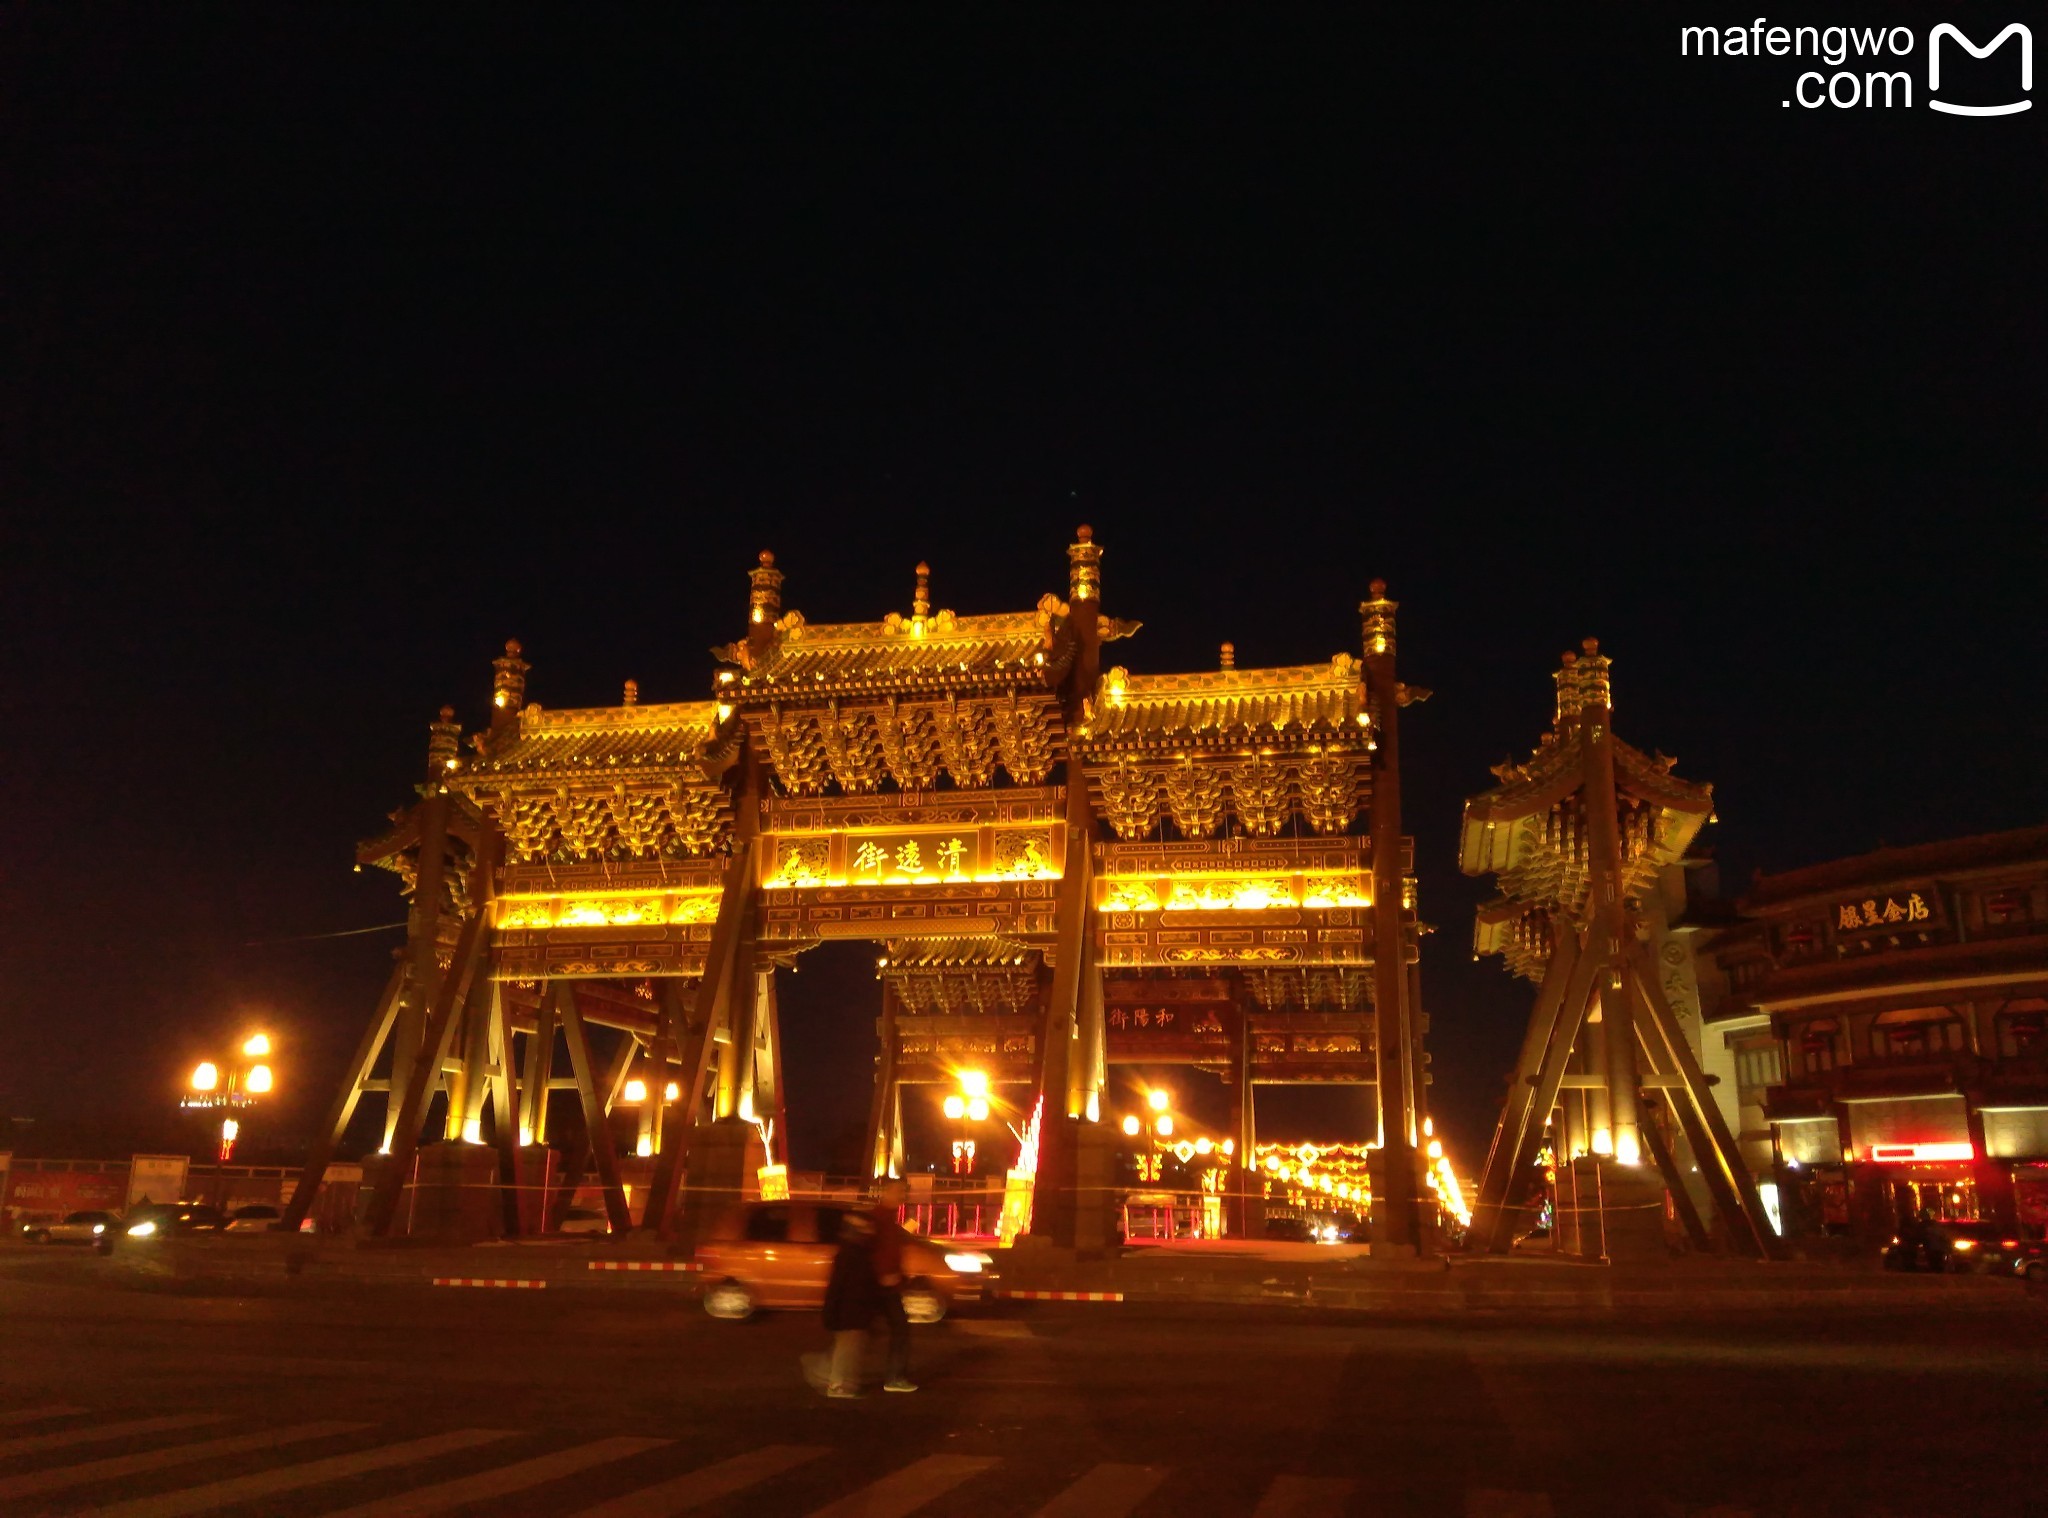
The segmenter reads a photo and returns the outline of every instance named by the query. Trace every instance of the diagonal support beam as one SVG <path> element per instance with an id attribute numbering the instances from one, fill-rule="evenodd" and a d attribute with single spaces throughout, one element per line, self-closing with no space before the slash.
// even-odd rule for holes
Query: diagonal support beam
<path id="1" fill-rule="evenodd" d="M 557 1008 L 583 1108 L 591 1155 L 598 1172 L 613 1236 L 623 1236 L 631 1231 L 630 1209 L 623 1190 L 617 1156 L 608 1119 L 608 1100 L 598 1090 L 586 1028 L 572 985 L 557 990 Z M 627 1040 L 629 1056 L 633 1041 Z"/>
<path id="2" fill-rule="evenodd" d="M 1676 1155 L 1668 1141 L 1661 1125 L 1654 1117 L 1646 1115 L 1640 1126 L 1640 1134 L 1664 1179 L 1674 1207 L 1693 1247 L 1703 1252 L 1711 1248 L 1711 1238 L 1687 1186 Z M 1650 1028 L 1642 1026 L 1638 1015 L 1638 1048 L 1644 1059 L 1643 1069 L 1656 1077 L 1667 1073 L 1666 1061 L 1659 1055 L 1657 1045 L 1661 1042 Z M 1673 1102 L 1674 1112 L 1682 1103 Z"/>
<path id="3" fill-rule="evenodd" d="M 471 885 L 472 914 L 464 923 L 448 974 L 443 977 L 423 1037 L 421 1055 L 403 1094 L 391 1143 L 385 1179 L 373 1195 L 367 1229 L 375 1237 L 388 1236 L 396 1213 L 401 1177 L 408 1174 L 418 1150 L 421 1125 L 432 1089 L 447 1059 L 458 1023 L 457 1011 L 466 1003 L 488 934 L 489 901 L 495 858 L 495 833 L 481 835 Z"/>
<path id="4" fill-rule="evenodd" d="M 1658 985 L 1646 953 L 1636 944 L 1629 950 L 1637 999 L 1684 1085 L 1668 1094 L 1690 1136 L 1696 1124 L 1700 1132 L 1693 1142 L 1702 1173 L 1737 1251 L 1759 1258 L 1784 1259 L 1784 1246 L 1768 1223 L 1759 1194 L 1681 1027 Z"/>
<path id="5" fill-rule="evenodd" d="M 1514 1156 L 1522 1153 L 1534 1103 L 1534 1081 L 1557 1034 L 1567 991 L 1581 957 L 1575 934 L 1561 933 L 1545 972 L 1484 1167 L 1469 1245 L 1476 1252 L 1503 1252 L 1512 1245 L 1512 1238 L 1501 1236 L 1508 1220 L 1507 1204 L 1519 1171 Z"/>
<path id="6" fill-rule="evenodd" d="M 754 840 L 739 841 L 724 873 L 720 903 L 693 1014 L 689 1017 L 678 1062 L 684 1079 L 683 1100 L 673 1123 L 665 1125 L 643 1217 L 643 1226 L 652 1231 L 665 1231 L 679 1190 L 708 1067 L 716 1055 L 715 1040 L 722 1029 L 730 1034 L 736 983 L 750 970 L 750 954 L 742 952 L 749 940 L 754 904 Z"/>
<path id="7" fill-rule="evenodd" d="M 377 1009 L 353 1057 L 324 1126 L 319 1131 L 279 1225 L 280 1231 L 296 1232 L 308 1214 L 334 1153 L 354 1114 L 378 1056 L 394 1027 L 407 973 L 405 962 L 397 962 L 377 1005 Z"/>

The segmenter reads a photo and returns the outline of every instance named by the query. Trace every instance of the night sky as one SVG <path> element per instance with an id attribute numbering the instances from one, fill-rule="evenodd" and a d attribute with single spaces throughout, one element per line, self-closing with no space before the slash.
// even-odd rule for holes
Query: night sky
<path id="1" fill-rule="evenodd" d="M 772 547 L 808 619 L 871 619 L 909 604 L 914 563 L 928 558 L 940 607 L 1015 610 L 1065 586 L 1064 546 L 1084 520 L 1105 546 L 1105 610 L 1146 624 L 1113 654 L 1136 671 L 1211 668 L 1225 638 L 1245 665 L 1318 661 L 1358 645 L 1357 603 L 1376 574 L 1400 601 L 1403 676 L 1436 692 L 1404 717 L 1407 825 L 1418 841 L 1438 1109 L 1468 1167 L 1481 1151 L 1530 992 L 1468 951 L 1477 882 L 1456 873 L 1458 803 L 1545 727 L 1557 653 L 1594 634 L 1615 660 L 1619 733 L 1716 786 L 1723 881 L 1892 844 L 2044 821 L 2045 117 L 1782 107 L 1801 63 L 1679 57 L 1675 8 L 1458 9 L 1435 24 L 1268 6 L 1138 12 L 741 7 L 659 27 L 511 9 L 9 8 L 0 19 L 0 779 L 0 1106 L 22 1151 L 117 1154 L 183 1139 L 171 1106 L 189 1064 L 259 1021 L 281 1038 L 284 1088 L 250 1154 L 289 1158 L 368 1015 L 397 934 L 320 937 L 399 921 L 395 881 L 350 870 L 353 845 L 407 799 L 439 703 L 481 725 L 498 645 L 522 638 L 546 706 L 702 697 L 712 645 L 743 632 L 747 567 Z M 872 971 L 843 958 L 788 993 L 800 1141 L 845 1128 L 864 1110 Z M 1819 20 L 1993 29 L 2040 6 L 1847 7 Z"/>

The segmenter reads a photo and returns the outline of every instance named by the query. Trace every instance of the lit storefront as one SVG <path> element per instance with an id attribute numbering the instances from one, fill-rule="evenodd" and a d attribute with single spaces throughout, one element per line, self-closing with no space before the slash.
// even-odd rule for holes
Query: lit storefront
<path id="1" fill-rule="evenodd" d="M 1724 949 L 1750 1022 L 1727 1039 L 1739 1063 L 1774 1077 L 1760 1093 L 1772 1140 L 1771 1167 L 1787 1232 L 1884 1236 L 1905 1216 L 1996 1220 L 2038 1237 L 2048 1225 L 2048 827 L 1890 850 L 1757 880 L 1744 904 L 1745 926 Z"/>

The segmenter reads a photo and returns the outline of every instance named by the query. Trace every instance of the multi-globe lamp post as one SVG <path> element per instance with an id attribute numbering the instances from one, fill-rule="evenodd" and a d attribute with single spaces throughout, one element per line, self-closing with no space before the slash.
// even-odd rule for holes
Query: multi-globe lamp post
<path id="1" fill-rule="evenodd" d="M 1171 1091 L 1154 1086 L 1144 1090 L 1144 1113 L 1127 1113 L 1120 1122 L 1121 1132 L 1131 1140 L 1144 1139 L 1144 1149 L 1135 1156 L 1139 1181 L 1157 1184 L 1163 1180 L 1163 1160 L 1169 1153 L 1185 1167 L 1201 1161 L 1200 1189 L 1203 1193 L 1201 1232 L 1214 1237 L 1222 1232 L 1222 1199 L 1218 1189 L 1228 1171 L 1218 1166 L 1218 1158 L 1227 1162 L 1235 1153 L 1235 1142 L 1227 1137 L 1219 1143 L 1204 1135 L 1175 1137 L 1180 1124 L 1174 1112 Z"/>
<path id="2" fill-rule="evenodd" d="M 946 1094 L 941 1109 L 951 1123 L 966 1125 L 978 1125 L 987 1122 L 991 1112 L 986 1073 L 970 1070 L 958 1072 L 960 1090 Z M 955 1173 L 972 1174 L 976 1150 L 976 1142 L 970 1130 L 952 1140 L 952 1149 Z"/>
<path id="3" fill-rule="evenodd" d="M 181 1105 L 187 1108 L 222 1111 L 218 1135 L 218 1162 L 223 1165 L 229 1162 L 240 1130 L 240 1118 L 236 1115 L 273 1091 L 276 1076 L 269 1062 L 273 1046 L 267 1034 L 257 1032 L 247 1037 L 233 1056 L 222 1060 L 203 1060 L 193 1070 Z"/>

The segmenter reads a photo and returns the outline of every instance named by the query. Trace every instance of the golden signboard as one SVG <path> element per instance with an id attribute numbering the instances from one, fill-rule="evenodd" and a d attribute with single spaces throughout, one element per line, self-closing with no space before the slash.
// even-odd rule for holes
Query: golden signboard
<path id="1" fill-rule="evenodd" d="M 1055 828 L 997 828 L 965 827 L 845 831 L 819 835 L 778 836 L 764 854 L 762 884 L 767 889 L 823 887 L 927 885 L 1057 879 L 1062 871 Z"/>

